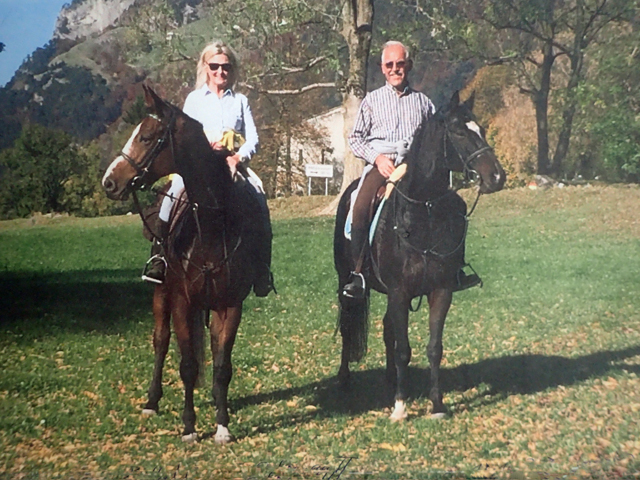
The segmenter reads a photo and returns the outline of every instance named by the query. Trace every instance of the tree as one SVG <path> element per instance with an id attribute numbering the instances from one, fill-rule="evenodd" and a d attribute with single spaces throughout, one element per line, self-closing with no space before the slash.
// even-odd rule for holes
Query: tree
<path id="1" fill-rule="evenodd" d="M 608 30 L 590 54 L 590 70 L 594 74 L 588 76 L 584 86 L 580 89 L 577 97 L 579 114 L 576 126 L 575 151 L 572 156 L 574 173 L 590 177 L 597 176 L 610 181 L 640 181 L 640 50 L 638 46 L 640 39 L 640 29 L 627 26 Z"/>
<path id="2" fill-rule="evenodd" d="M 23 217 L 35 212 L 47 213 L 64 211 L 65 184 L 75 176 L 81 176 L 89 167 L 89 159 L 81 153 L 71 137 L 64 132 L 50 129 L 37 125 L 33 125 L 24 128 L 14 147 L 3 151 L 0 155 L 0 166 L 4 170 L 0 185 L 0 213 L 4 217 Z"/>
<path id="3" fill-rule="evenodd" d="M 610 25 L 632 19 L 637 9 L 637 0 L 512 0 L 454 1 L 445 0 L 435 4 L 425 14 L 438 19 L 434 35 L 449 46 L 481 59 L 488 65 L 512 64 L 518 72 L 521 92 L 531 97 L 536 113 L 538 146 L 537 169 L 540 174 L 560 174 L 569 148 L 577 105 L 577 92 L 586 79 L 585 56 L 589 48 L 598 41 L 603 30 Z M 559 123 L 555 148 L 551 158 L 549 109 L 551 96 L 554 91 L 558 92 Z"/>
<path id="4" fill-rule="evenodd" d="M 345 106 L 345 127 L 349 130 L 360 102 L 366 91 L 368 56 L 371 43 L 373 15 L 373 0 L 326 1 L 320 0 L 265 2 L 261 0 L 206 0 L 203 4 L 208 18 L 202 20 L 201 29 L 212 32 L 208 38 L 184 32 L 173 32 L 169 45 L 164 39 L 165 35 L 158 34 L 152 46 L 166 50 L 165 58 L 192 63 L 205 43 L 214 38 L 224 38 L 242 54 L 244 73 L 241 87 L 252 94 L 252 107 L 260 128 L 285 137 L 276 138 L 282 145 L 306 119 L 341 103 Z M 362 168 L 361 162 L 349 155 L 345 162 L 345 183 L 359 176 Z M 275 156 L 275 152 L 269 152 L 269 157 Z"/>

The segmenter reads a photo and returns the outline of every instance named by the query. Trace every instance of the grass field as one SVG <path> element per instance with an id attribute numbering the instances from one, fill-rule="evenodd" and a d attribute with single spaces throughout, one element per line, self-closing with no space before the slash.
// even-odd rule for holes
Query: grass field
<path id="1" fill-rule="evenodd" d="M 214 444 L 215 417 L 208 387 L 195 393 L 201 441 L 191 446 L 180 441 L 183 394 L 178 372 L 179 358 L 173 344 L 167 360 L 161 414 L 148 419 L 139 415 L 153 370 L 151 288 L 138 279 L 150 245 L 141 236 L 139 219 L 133 216 L 95 219 L 41 218 L 0 223 L 0 478 L 213 479 L 322 479 L 553 478 L 640 478 L 640 252 L 639 187 L 571 187 L 551 190 L 510 190 L 482 198 L 471 220 L 466 257 L 483 278 L 486 286 L 455 294 L 444 335 L 443 376 L 445 403 L 452 415 L 440 422 L 429 419 L 426 306 L 410 316 L 410 335 L 413 351 L 408 421 L 398 425 L 388 421 L 393 394 L 385 388 L 381 321 L 385 306 L 384 296 L 373 294 L 368 356 L 354 368 L 352 390 L 339 391 L 335 379 L 340 359 L 340 338 L 334 334 L 337 313 L 336 284 L 331 251 L 333 218 L 309 216 L 327 201 L 318 197 L 274 201 L 274 270 L 279 294 L 260 299 L 249 296 L 233 356 L 235 373 L 231 385 L 231 431 L 238 439 L 226 448 Z"/>

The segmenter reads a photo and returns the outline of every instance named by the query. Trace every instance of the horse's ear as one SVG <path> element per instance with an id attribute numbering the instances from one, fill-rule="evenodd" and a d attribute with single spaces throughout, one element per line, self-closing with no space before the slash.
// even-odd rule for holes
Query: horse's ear
<path id="1" fill-rule="evenodd" d="M 469 98 L 464 102 L 465 106 L 471 111 L 473 111 L 473 108 L 475 100 L 475 89 L 471 94 Z"/>
<path id="2" fill-rule="evenodd" d="M 459 91 L 457 89 L 452 96 L 450 102 L 450 106 L 453 107 L 457 107 L 460 103 Z"/>
<path id="3" fill-rule="evenodd" d="M 158 96 L 152 88 L 145 85 L 143 85 L 145 96 L 145 103 L 150 112 L 157 115 L 161 116 L 163 112 L 163 108 L 165 104 L 163 100 Z"/>

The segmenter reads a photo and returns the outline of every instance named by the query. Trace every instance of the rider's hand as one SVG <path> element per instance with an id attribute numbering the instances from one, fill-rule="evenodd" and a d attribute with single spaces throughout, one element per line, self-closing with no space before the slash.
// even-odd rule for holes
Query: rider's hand
<path id="1" fill-rule="evenodd" d="M 226 159 L 228 164 L 231 171 L 232 177 L 234 176 L 237 170 L 237 166 L 239 162 L 240 164 L 241 158 L 240 156 L 237 152 L 235 155 L 228 156 Z"/>
<path id="2" fill-rule="evenodd" d="M 384 178 L 389 178 L 395 169 L 394 162 L 389 158 L 381 154 L 376 157 L 374 163 L 376 167 L 380 173 Z"/>
<path id="3" fill-rule="evenodd" d="M 217 141 L 212 141 L 214 142 L 210 142 L 211 148 L 215 150 L 221 150 L 225 149 L 224 145 L 221 143 Z"/>

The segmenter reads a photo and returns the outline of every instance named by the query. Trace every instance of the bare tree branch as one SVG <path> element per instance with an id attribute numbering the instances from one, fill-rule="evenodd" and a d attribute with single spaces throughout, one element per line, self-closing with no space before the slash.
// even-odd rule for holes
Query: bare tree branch
<path id="1" fill-rule="evenodd" d="M 328 82 L 326 83 L 318 83 L 307 85 L 298 89 L 288 90 L 279 90 L 259 89 L 252 85 L 244 83 L 240 84 L 244 87 L 262 94 L 273 95 L 298 95 L 315 89 L 322 88 L 336 88 L 337 86 L 336 82 Z"/>

